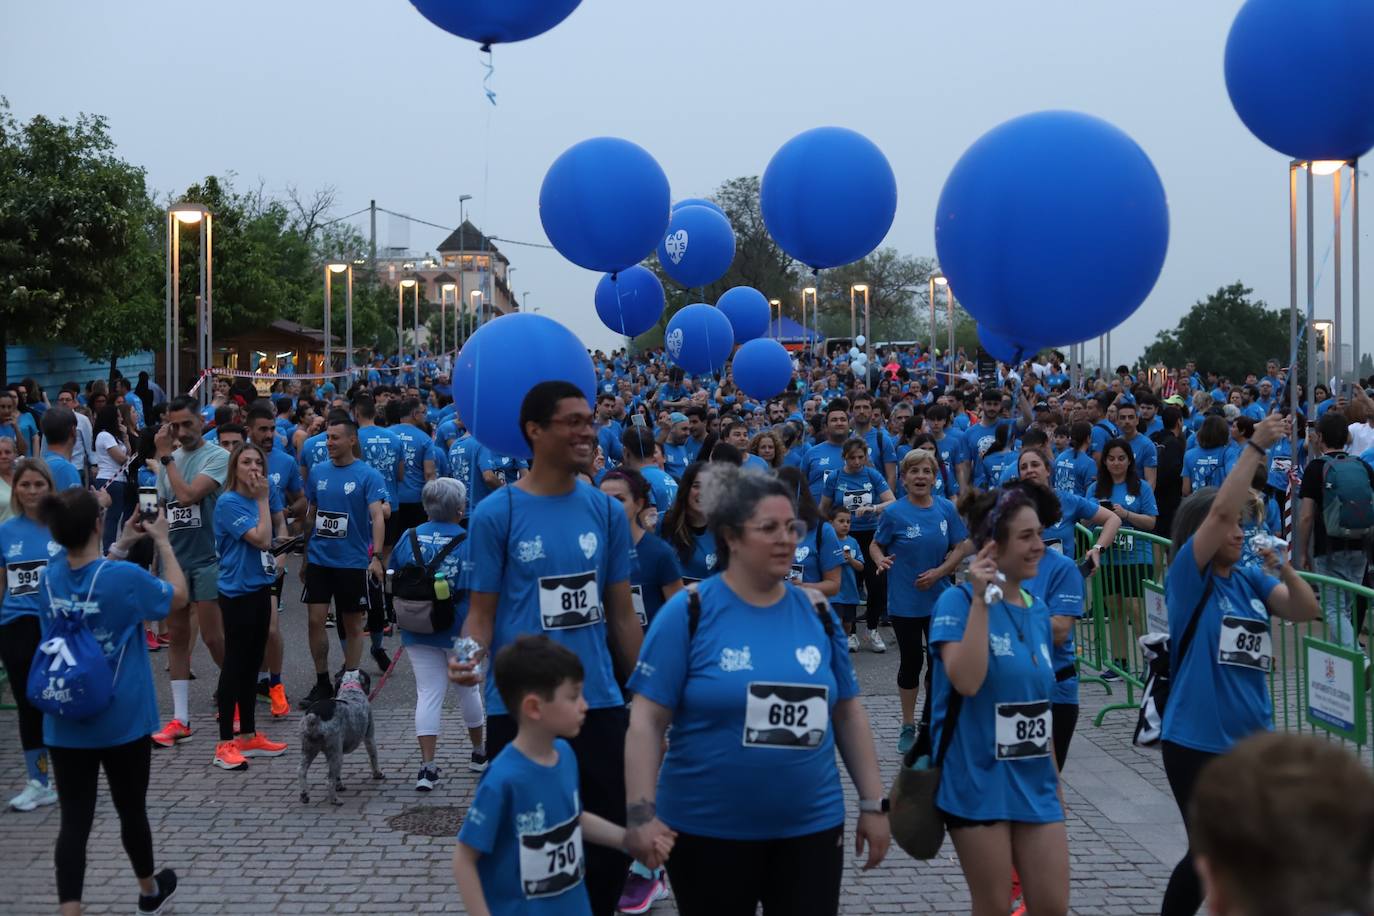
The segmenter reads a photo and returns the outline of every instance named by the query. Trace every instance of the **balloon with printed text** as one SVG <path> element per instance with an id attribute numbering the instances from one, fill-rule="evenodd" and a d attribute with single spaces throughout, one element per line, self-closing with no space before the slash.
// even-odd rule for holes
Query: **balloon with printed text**
<path id="1" fill-rule="evenodd" d="M 729 269 L 735 254 L 736 240 L 729 220 L 716 210 L 705 206 L 693 205 L 676 209 L 671 213 L 666 234 L 658 246 L 657 254 L 664 271 L 675 281 L 687 288 L 706 286 L 721 278 Z"/>
<path id="2" fill-rule="evenodd" d="M 729 359 L 734 346 L 734 335 L 729 321 L 720 310 L 708 304 L 697 303 L 687 305 L 678 311 L 669 322 L 664 337 L 665 349 L 670 360 L 688 373 L 700 375 L 720 371 Z"/>

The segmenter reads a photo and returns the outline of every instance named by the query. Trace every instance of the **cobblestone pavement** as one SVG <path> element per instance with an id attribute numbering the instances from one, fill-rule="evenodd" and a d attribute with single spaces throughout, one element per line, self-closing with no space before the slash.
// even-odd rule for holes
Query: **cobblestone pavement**
<path id="1" fill-rule="evenodd" d="M 229 773 L 210 767 L 215 725 L 208 714 L 213 666 L 200 648 L 193 666 L 204 675 L 191 686 L 198 734 L 175 750 L 155 750 L 149 805 L 159 867 L 175 867 L 182 885 L 170 910 L 173 914 L 366 912 L 371 914 L 461 912 L 449 865 L 453 834 L 477 779 L 466 767 L 469 750 L 454 701 L 449 702 L 438 756 L 444 778 L 428 796 L 413 789 L 419 757 L 413 738 L 413 682 L 404 660 L 377 700 L 375 716 L 385 782 L 372 782 L 361 750 L 345 759 L 343 806 L 332 807 L 323 800 L 323 758 L 312 769 L 313 800 L 306 806 L 297 801 L 297 712 L 284 723 L 264 723 L 267 734 L 293 744 L 283 758 L 253 761 L 249 772 Z M 1083 712 L 1065 775 L 1072 867 L 1072 910 L 1081 914 L 1155 914 L 1169 871 L 1184 848 L 1184 835 L 1157 756 L 1130 747 L 1131 716 L 1113 712 L 1102 728 L 1092 728 L 1091 717 L 1104 701 L 1101 687 L 1085 686 Z M 845 877 L 842 910 L 846 914 L 967 912 L 967 895 L 949 842 L 936 861 L 916 862 L 896 848 L 877 870 L 865 874 L 852 862 Z M 19 914 L 56 912 L 52 854 L 59 818 L 54 807 L 31 813 L 0 812 L 0 857 L 6 877 L 0 912 Z M 89 845 L 85 896 L 89 913 L 132 912 L 137 892 L 119 841 L 118 820 L 103 793 Z M 857 657 L 886 780 L 895 773 L 898 720 L 894 685 L 896 652 L 880 656 L 865 652 Z M 2 712 L 0 724 L 0 791 L 18 791 L 22 764 L 13 712 Z M 288 645 L 303 645 L 303 616 L 293 611 L 283 617 Z M 288 687 L 307 683 L 303 660 L 288 668 Z M 852 822 L 855 795 L 845 779 Z M 164 666 L 164 653 L 153 657 L 155 672 Z M 675 912 L 668 900 L 652 912 Z"/>

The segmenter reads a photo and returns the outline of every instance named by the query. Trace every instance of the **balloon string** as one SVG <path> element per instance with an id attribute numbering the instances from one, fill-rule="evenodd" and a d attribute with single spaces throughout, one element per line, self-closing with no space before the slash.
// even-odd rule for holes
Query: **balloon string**
<path id="1" fill-rule="evenodd" d="M 626 327 L 626 322 L 624 317 L 622 301 L 618 281 L 618 273 L 611 273 L 611 279 L 615 290 L 617 305 L 617 309 L 619 314 L 622 336 L 629 336 Z"/>
<path id="2" fill-rule="evenodd" d="M 492 62 L 492 52 L 490 44 L 484 44 L 480 51 L 486 55 L 486 60 L 482 63 L 486 70 L 486 74 L 483 78 L 483 90 L 489 102 L 494 106 L 496 105 L 496 93 L 490 86 L 490 82 L 494 75 L 494 66 Z"/>

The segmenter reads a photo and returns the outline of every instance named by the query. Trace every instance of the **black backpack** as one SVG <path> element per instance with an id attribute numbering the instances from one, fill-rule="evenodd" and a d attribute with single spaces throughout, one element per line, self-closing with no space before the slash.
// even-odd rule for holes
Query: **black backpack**
<path id="1" fill-rule="evenodd" d="M 422 562 L 423 554 L 416 530 L 412 528 L 408 532 L 412 555 L 410 561 L 395 572 L 392 582 L 392 592 L 397 624 L 401 629 L 420 634 L 441 633 L 451 628 L 455 621 L 456 605 L 461 596 L 456 583 L 451 582 L 449 598 L 441 599 L 436 596 L 434 585 L 435 575 L 449 555 L 466 539 L 466 535 L 459 535 L 449 540 L 427 565 Z"/>

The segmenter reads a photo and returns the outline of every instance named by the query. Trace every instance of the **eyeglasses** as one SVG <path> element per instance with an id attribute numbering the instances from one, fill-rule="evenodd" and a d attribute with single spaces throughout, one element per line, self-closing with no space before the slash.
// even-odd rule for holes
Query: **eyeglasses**
<path id="1" fill-rule="evenodd" d="M 785 540 L 799 541 L 807 535 L 807 525 L 799 519 L 794 519 L 789 522 L 783 522 L 771 521 L 756 525 L 743 525 L 744 529 L 758 532 L 767 539 L 777 539 L 781 536 Z"/>
<path id="2" fill-rule="evenodd" d="M 578 415 L 567 417 L 556 417 L 552 418 L 548 421 L 550 425 L 556 424 L 564 427 L 571 431 L 576 431 L 584 429 L 591 429 L 594 425 L 593 417 L 589 414 L 585 415 Z"/>

